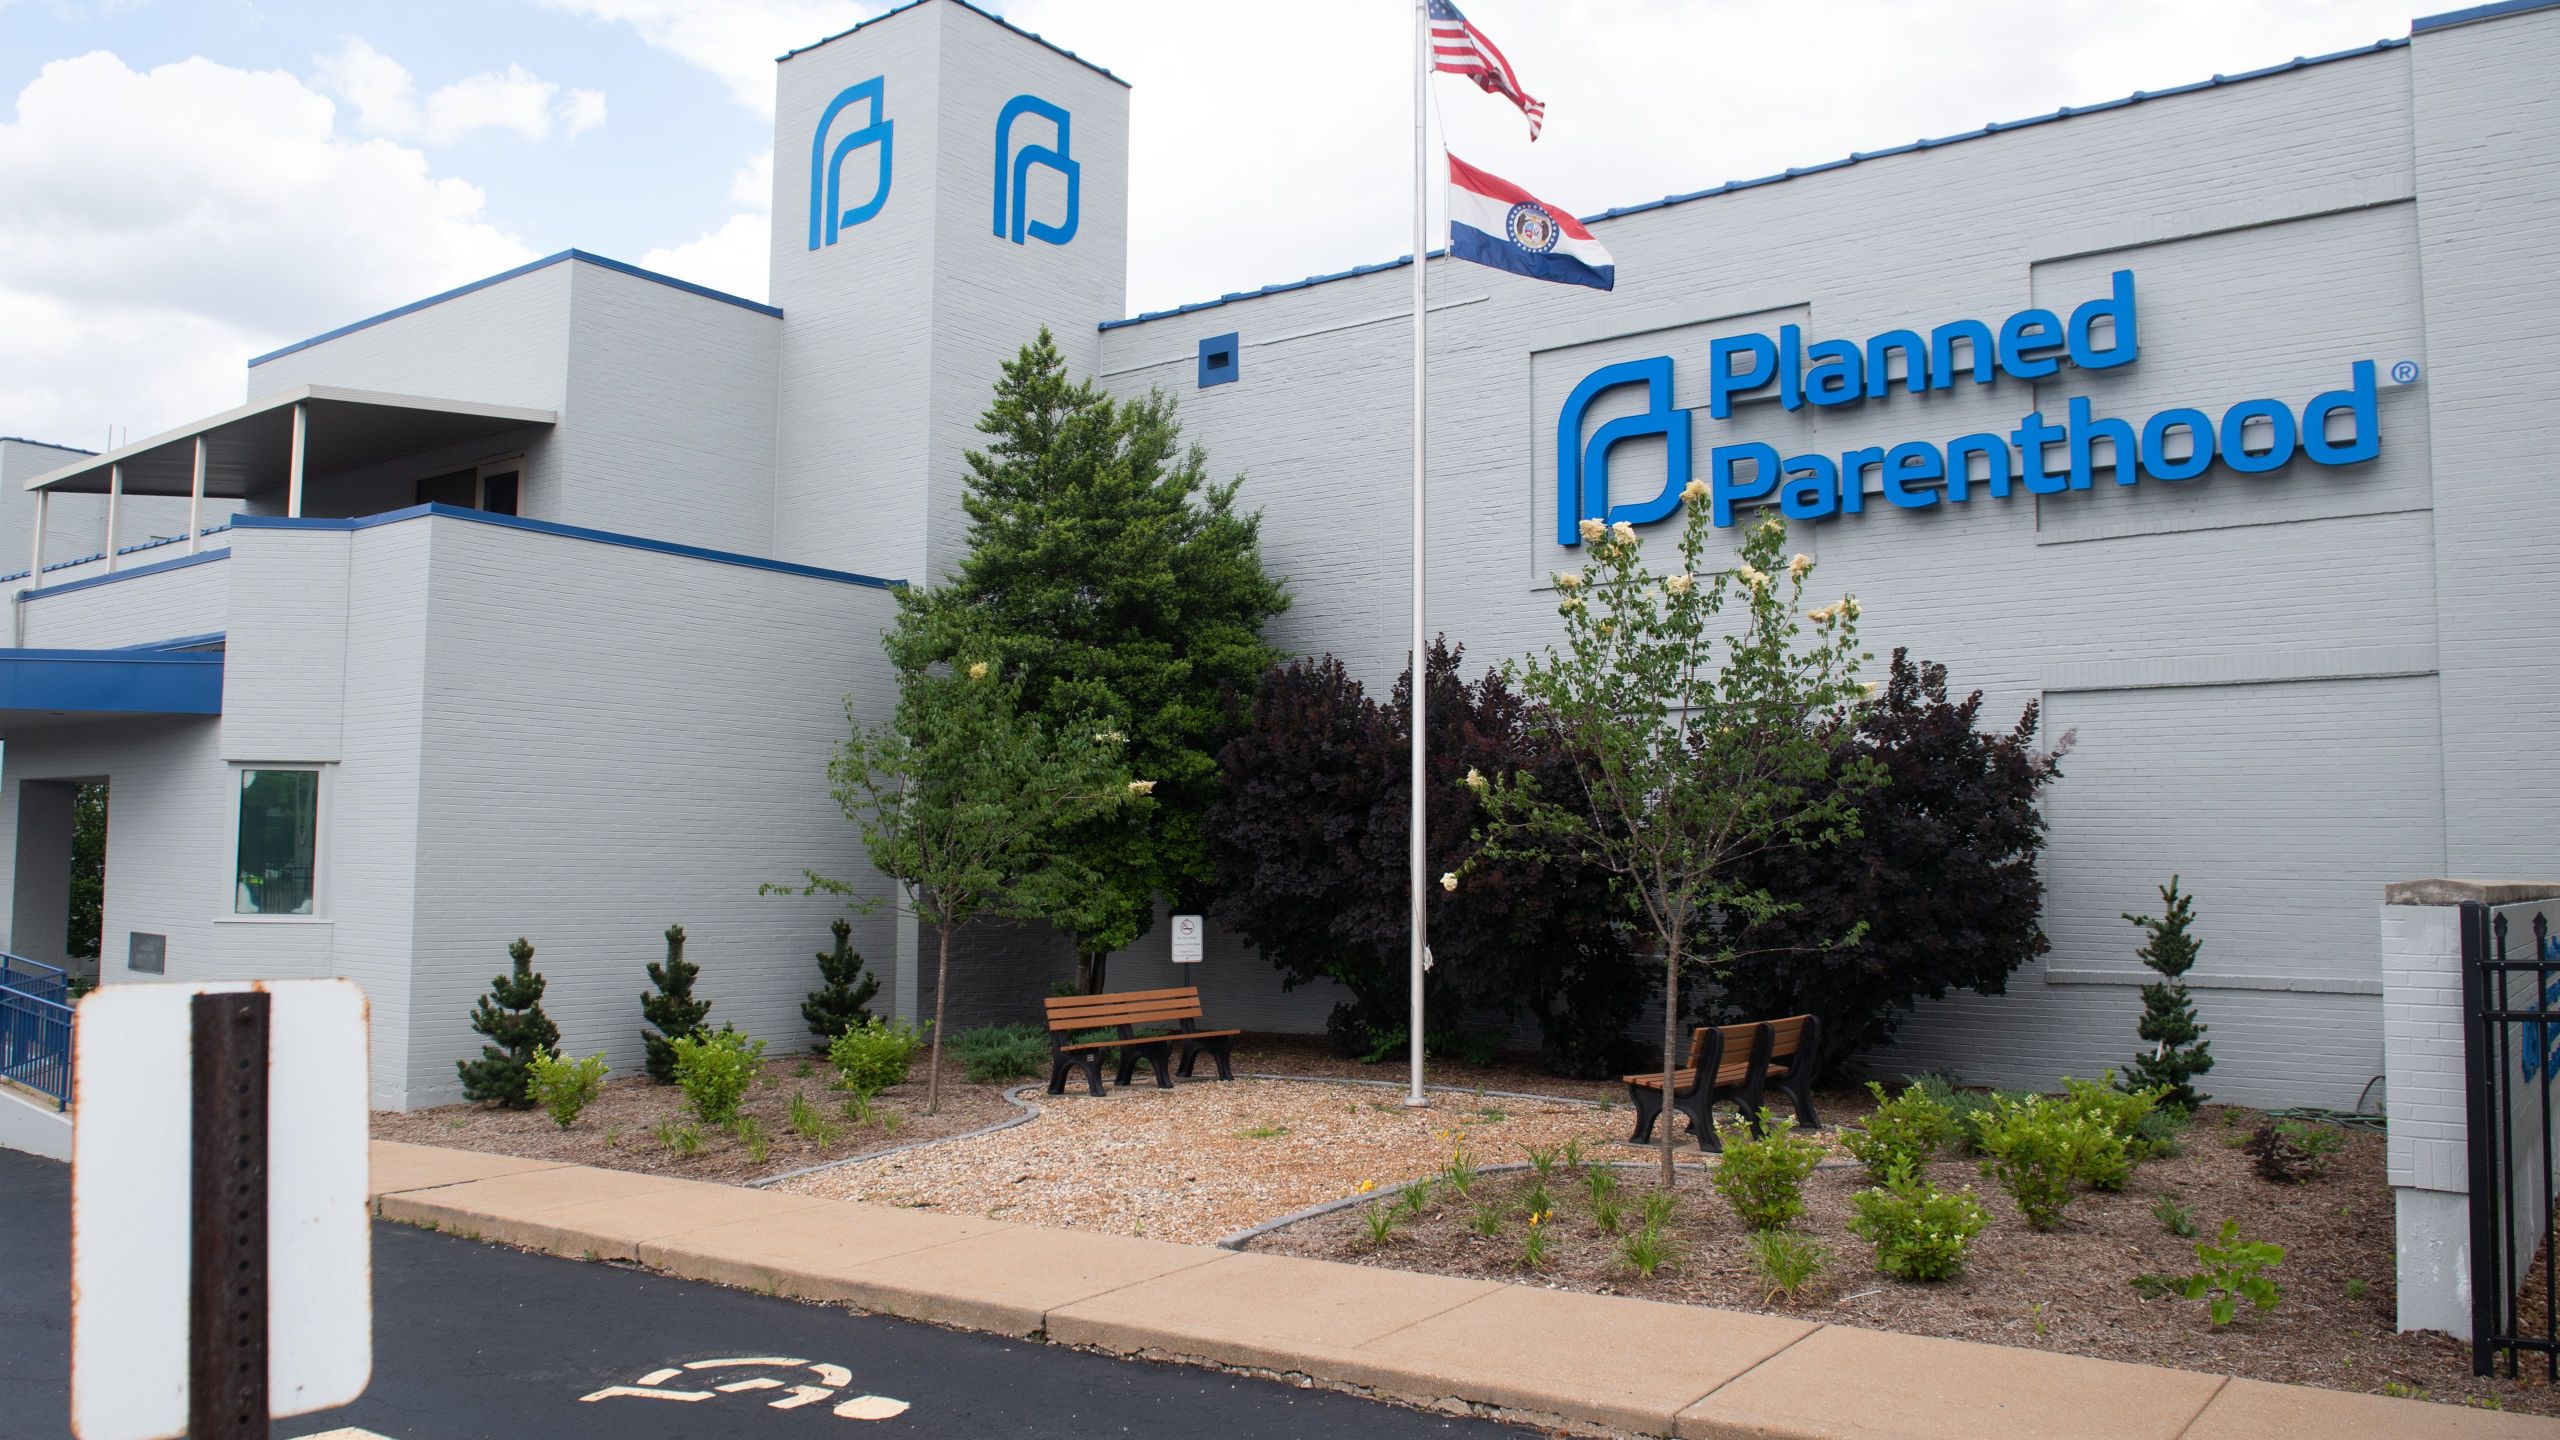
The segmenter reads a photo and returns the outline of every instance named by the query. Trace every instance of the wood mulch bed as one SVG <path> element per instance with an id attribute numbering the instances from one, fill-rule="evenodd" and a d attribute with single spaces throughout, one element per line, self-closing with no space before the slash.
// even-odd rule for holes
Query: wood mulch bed
<path id="1" fill-rule="evenodd" d="M 741 1183 L 911 1143 L 971 1132 L 1022 1113 L 1001 1095 L 1005 1087 L 967 1084 L 948 1060 L 939 1114 L 927 1114 L 921 1061 L 910 1083 L 881 1092 L 869 1122 L 854 1122 L 843 1112 L 844 1096 L 827 1085 L 832 1074 L 820 1058 L 788 1054 L 765 1061 L 761 1078 L 742 1104 L 742 1114 L 756 1120 L 767 1137 L 767 1152 L 758 1164 L 747 1145 L 729 1131 L 696 1125 L 700 1147 L 690 1154 L 660 1142 L 660 1125 L 681 1126 L 690 1119 L 680 1090 L 636 1074 L 608 1079 L 596 1098 L 569 1129 L 558 1128 L 542 1109 L 515 1111 L 465 1104 L 404 1113 L 375 1112 L 370 1133 L 376 1138 L 717 1182 Z M 802 1096 L 825 1118 L 830 1131 L 817 1140 L 797 1133 L 790 1122 L 793 1096 Z"/>
<path id="2" fill-rule="evenodd" d="M 2007 1196 L 1968 1159 L 1941 1159 L 1931 1177 L 1940 1188 L 1973 1188 L 1990 1217 L 1959 1277 L 1927 1285 L 1895 1281 L 1873 1271 L 1871 1249 L 1846 1231 L 1851 1196 L 1868 1182 L 1855 1166 L 1824 1166 L 1806 1185 L 1807 1212 L 1797 1225 L 1832 1250 L 1832 1265 L 1811 1292 L 1792 1302 L 1771 1297 L 1749 1259 L 1745 1230 L 1710 1186 L 1684 1177 L 1674 1221 L 1675 1260 L 1646 1280 L 1620 1262 L 1615 1241 L 1599 1232 L 1577 1179 L 1560 1175 L 1549 1182 L 1556 1204 L 1547 1265 L 1525 1271 L 1517 1200 L 1530 1176 L 1487 1177 L 1474 1192 L 1510 1207 L 1499 1236 L 1487 1240 L 1470 1226 L 1476 1206 L 1444 1196 L 1382 1246 L 1370 1243 L 1360 1207 L 1310 1219 L 1257 1239 L 1251 1248 L 1355 1263 L 1796 1316 L 1823 1322 L 2063 1352 L 2346 1390 L 2403 1394 L 2560 1415 L 2560 1394 L 2530 1375 L 2520 1382 L 2472 1377 L 2468 1346 L 2440 1333 L 2395 1334 L 2394 1219 L 2381 1135 L 2357 1129 L 2325 1177 L 2300 1185 L 2261 1180 L 2239 1147 L 2259 1118 L 2255 1112 L 2208 1105 L 2179 1155 L 2144 1163 L 2123 1193 L 2080 1192 L 2057 1231 L 2029 1230 Z M 2228 1218 L 2239 1219 L 2244 1237 L 2284 1245 L 2279 1308 L 2215 1329 L 2198 1301 L 2142 1299 L 2131 1282 L 2138 1273 L 2181 1274 L 2198 1269 L 2191 1240 L 2170 1235 L 2153 1208 L 2163 1195 L 2185 1207 L 2206 1239 Z M 1646 1172 L 1623 1171 L 1624 1193 L 1639 1196 L 1653 1185 Z"/>

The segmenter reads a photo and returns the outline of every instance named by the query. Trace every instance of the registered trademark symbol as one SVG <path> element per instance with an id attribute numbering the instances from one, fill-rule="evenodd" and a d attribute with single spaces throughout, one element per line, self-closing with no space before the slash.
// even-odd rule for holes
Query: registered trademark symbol
<path id="1" fill-rule="evenodd" d="M 2394 383 L 2404 385 L 2413 383 L 2419 378 L 2420 368 L 2416 362 L 2403 359 L 2392 366 L 2390 376 Z"/>

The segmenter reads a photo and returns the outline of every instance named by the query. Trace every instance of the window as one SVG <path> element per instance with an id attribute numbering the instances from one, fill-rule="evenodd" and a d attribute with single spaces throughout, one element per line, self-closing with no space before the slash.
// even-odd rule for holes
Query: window
<path id="1" fill-rule="evenodd" d="M 484 499 L 481 508 L 491 513 L 513 516 L 518 514 L 520 482 L 520 472 L 512 468 L 500 472 L 483 472 Z"/>
<path id="2" fill-rule="evenodd" d="M 319 776 L 317 770 L 243 769 L 241 773 L 235 911 L 242 914 L 307 916 L 314 913 Z"/>

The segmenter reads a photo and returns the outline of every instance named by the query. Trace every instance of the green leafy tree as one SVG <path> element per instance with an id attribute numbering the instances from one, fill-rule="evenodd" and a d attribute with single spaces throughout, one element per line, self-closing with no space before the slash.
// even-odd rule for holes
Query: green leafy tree
<path id="1" fill-rule="evenodd" d="M 535 948 L 522 936 L 510 945 L 511 974 L 493 977 L 488 994 L 478 999 L 470 1027 L 493 1043 L 483 1045 L 480 1059 L 456 1061 L 467 1100 L 520 1109 L 532 1107 L 532 1063 L 537 1053 L 556 1050 L 560 1032 L 539 1005 L 547 980 L 530 966 Z"/>
<path id="2" fill-rule="evenodd" d="M 2188 988 L 2181 977 L 2195 964 L 2201 944 L 2191 932 L 2194 916 L 2191 897 L 2180 890 L 2177 876 L 2159 890 L 2164 909 L 2159 917 L 2124 913 L 2122 918 L 2142 929 L 2148 938 L 2137 953 L 2144 964 L 2165 978 L 2142 987 L 2143 1014 L 2137 1026 L 2138 1037 L 2152 1044 L 2152 1050 L 2133 1059 L 2123 1084 L 2129 1090 L 2165 1089 L 2161 1103 L 2192 1111 L 2209 1097 L 2193 1088 L 2192 1078 L 2212 1070 L 2213 1061 Z"/>
<path id="3" fill-rule="evenodd" d="M 1218 793 L 1217 753 L 1231 729 L 1230 697 L 1249 693 L 1277 654 L 1262 638 L 1263 623 L 1287 608 L 1285 589 L 1262 571 L 1257 514 L 1237 510 L 1238 481 L 1211 483 L 1203 450 L 1182 445 L 1173 402 L 1160 392 L 1125 400 L 1068 377 L 1066 363 L 1046 329 L 1005 367 L 979 428 L 988 444 L 968 454 L 969 551 L 954 573 L 929 589 L 907 589 L 887 648 L 902 669 L 918 670 L 962 656 L 991 661 L 1020 688 L 1023 706 L 1055 731 L 1096 728 L 1126 736 L 1126 764 L 1156 782 L 1150 808 L 1091 814 L 1059 830 L 1053 843 L 1091 878 L 1088 890 L 1053 919 L 1072 936 L 1084 989 L 1100 990 L 1106 956 L 1147 932 L 1159 897 L 1195 906 L 1216 880 L 1204 816 Z"/>
<path id="4" fill-rule="evenodd" d="M 1093 871 L 1057 842 L 1060 834 L 1112 814 L 1145 814 L 1153 781 L 1130 779 L 1119 738 L 1088 721 L 1052 726 L 1023 705 L 1019 687 L 987 660 L 965 660 L 956 667 L 900 667 L 898 705 L 892 723 L 870 727 L 858 721 L 830 764 L 835 798 L 860 831 L 872 867 L 896 882 L 902 901 L 938 938 L 927 1109 L 936 1113 L 953 936 L 961 927 L 984 916 L 1051 921 L 1072 914 L 1097 882 Z M 806 891 L 857 895 L 852 883 L 806 871 Z"/>
<path id="5" fill-rule="evenodd" d="M 81 784 L 75 793 L 72 859 L 65 953 L 75 957 L 96 958 L 101 954 L 103 886 L 108 816 L 109 786 L 104 781 Z"/>
<path id="6" fill-rule="evenodd" d="M 816 953 L 823 984 L 819 989 L 809 992 L 801 1008 L 805 1020 L 818 1041 L 812 1048 L 825 1053 L 836 1037 L 869 1019 L 868 1003 L 879 990 L 879 981 L 866 970 L 861 955 L 851 949 L 849 922 L 840 917 L 831 921 L 832 951 Z"/>
<path id="7" fill-rule="evenodd" d="M 671 925 L 665 933 L 666 961 L 647 965 L 647 974 L 656 992 L 641 994 L 642 1013 L 654 1030 L 644 1032 L 645 1069 L 652 1082 L 671 1085 L 677 1081 L 675 1052 L 671 1042 L 679 1037 L 700 1035 L 706 1031 L 705 1018 L 713 1002 L 694 998 L 693 987 L 701 967 L 684 959 L 686 936 L 681 923 Z"/>
<path id="8" fill-rule="evenodd" d="M 1632 525 L 1583 522 L 1587 569 L 1555 575 L 1566 641 L 1517 666 L 1518 683 L 1555 729 L 1574 772 L 1560 785 L 1517 773 L 1479 778 L 1489 818 L 1476 859 L 1441 883 L 1455 886 L 1480 864 L 1516 855 L 1576 854 L 1602 874 L 1664 971 L 1662 1061 L 1665 1084 L 1685 1054 L 1679 986 L 1686 969 L 1731 961 L 1736 929 L 1787 911 L 1790 902 L 1749 881 L 1743 862 L 1771 848 L 1825 844 L 1856 833 L 1856 797 L 1880 780 L 1871 760 L 1841 756 L 1817 728 L 1826 717 L 1860 702 L 1856 600 L 1803 608 L 1810 558 L 1784 559 L 1786 528 L 1775 514 L 1744 532 L 1739 557 L 1702 582 L 1712 528 L 1704 484 L 1691 483 L 1676 573 L 1657 574 L 1646 566 Z M 1673 1125 L 1664 1123 L 1658 1137 L 1661 1184 L 1674 1184 Z"/>

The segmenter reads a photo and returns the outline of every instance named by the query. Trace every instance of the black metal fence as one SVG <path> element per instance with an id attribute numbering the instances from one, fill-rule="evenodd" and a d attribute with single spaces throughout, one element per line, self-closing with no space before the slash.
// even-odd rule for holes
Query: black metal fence
<path id="1" fill-rule="evenodd" d="M 2560 956 L 2544 912 L 2530 915 L 2530 949 L 2523 947 L 2506 911 L 2474 902 L 2461 907 L 2461 929 L 2466 1001 L 2466 1058 L 2474 1367 L 2477 1374 L 2492 1374 L 2501 1353 L 2512 1378 L 2525 1352 L 2541 1355 L 2551 1381 L 2560 1384 L 2560 1255 L 2553 1246 L 2554 1189 L 2553 1114 L 2555 1067 L 2560 1067 Z"/>

